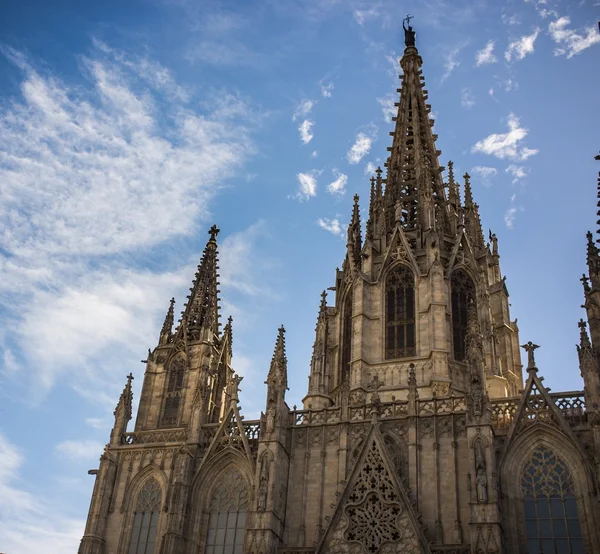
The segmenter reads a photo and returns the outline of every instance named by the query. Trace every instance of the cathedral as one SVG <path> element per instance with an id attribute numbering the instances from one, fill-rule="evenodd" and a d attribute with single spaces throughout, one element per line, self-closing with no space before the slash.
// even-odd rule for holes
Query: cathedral
<path id="1" fill-rule="evenodd" d="M 218 228 L 213 226 L 180 319 L 176 324 L 172 299 L 155 348 L 149 351 L 134 429 L 126 430 L 132 415 L 132 377 L 130 373 L 114 413 L 114 425 L 97 470 L 89 514 L 78 554 L 514 554 L 596 554 L 600 552 L 600 249 L 587 233 L 587 272 L 582 279 L 589 330 L 581 319 L 578 358 L 584 386 L 582 391 L 549 392 L 535 363 L 536 344 L 520 339 L 516 320 L 511 319 L 509 297 L 495 235 L 484 236 L 468 173 L 459 184 L 451 161 L 441 167 L 414 30 L 407 21 L 395 130 L 385 165 L 370 179 L 368 221 L 361 225 L 358 195 L 354 199 L 343 262 L 328 293 L 322 292 L 306 392 L 301 409 L 286 404 L 287 368 L 284 327 L 279 328 L 266 381 L 266 402 L 260 420 L 244 420 L 238 394 L 241 378 L 232 366 L 232 319 L 219 328 Z"/>

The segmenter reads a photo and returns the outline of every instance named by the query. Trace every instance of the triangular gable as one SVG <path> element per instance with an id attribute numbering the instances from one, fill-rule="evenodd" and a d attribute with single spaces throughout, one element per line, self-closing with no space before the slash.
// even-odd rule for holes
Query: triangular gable
<path id="1" fill-rule="evenodd" d="M 396 261 L 405 261 L 411 266 L 416 275 L 419 275 L 420 271 L 413 254 L 409 243 L 401 227 L 397 225 L 394 230 L 381 266 L 383 272 L 388 265 Z"/>
<path id="2" fill-rule="evenodd" d="M 377 424 L 374 424 L 363 443 L 363 447 L 325 533 L 317 549 L 316 554 L 368 553 L 430 554 L 430 550 L 408 496 L 396 476 L 388 456 Z"/>
<path id="3" fill-rule="evenodd" d="M 475 275 L 478 276 L 477 267 L 474 252 L 464 228 L 463 228 L 460 235 L 456 241 L 449 260 L 446 273 L 449 276 L 457 262 L 458 255 L 462 247 L 462 251 L 464 254 L 464 261 L 458 260 L 459 264 L 460 262 L 474 270 Z"/>
<path id="4" fill-rule="evenodd" d="M 203 465 L 212 457 L 223 450 L 228 449 L 236 450 L 247 456 L 249 460 L 253 460 L 247 437 L 244 431 L 242 420 L 237 406 L 232 403 L 211 442 L 204 457 L 201 465 Z"/>
<path id="5" fill-rule="evenodd" d="M 570 426 L 537 375 L 537 369 L 529 370 L 529 376 L 523 391 L 519 405 L 507 436 L 504 451 L 504 457 L 509 450 L 511 445 L 523 432 L 536 425 L 549 425 L 556 428 L 570 438 L 575 448 L 578 448 L 579 441 L 577 441 Z"/>

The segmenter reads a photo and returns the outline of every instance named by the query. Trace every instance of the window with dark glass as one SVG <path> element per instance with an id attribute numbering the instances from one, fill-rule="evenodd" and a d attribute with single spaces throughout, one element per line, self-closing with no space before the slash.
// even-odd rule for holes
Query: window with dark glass
<path id="1" fill-rule="evenodd" d="M 523 507 L 528 554 L 584 554 L 583 541 L 573 480 L 566 465 L 553 451 L 544 446 L 540 446 L 533 452 L 524 469 L 521 479 L 521 487 L 523 498 Z"/>
<path id="2" fill-rule="evenodd" d="M 350 371 L 351 354 L 352 334 L 352 290 L 347 291 L 343 307 L 342 318 L 343 316 L 342 333 L 342 345 L 341 368 L 341 382 L 349 379 Z"/>
<path id="3" fill-rule="evenodd" d="M 152 477 L 146 481 L 139 493 L 135 503 L 133 526 L 128 554 L 154 554 L 157 538 L 158 522 L 162 495 L 160 486 L 156 479 Z"/>
<path id="4" fill-rule="evenodd" d="M 458 361 L 464 361 L 466 358 L 466 339 L 468 323 L 468 311 L 470 302 L 475 302 L 475 288 L 471 279 L 463 269 L 458 269 L 452 273 L 451 280 L 452 325 L 453 333 L 453 343 L 454 359 Z"/>
<path id="5" fill-rule="evenodd" d="M 385 290 L 386 327 L 385 354 L 386 359 L 414 356 L 416 351 L 415 344 L 415 310 L 414 277 L 412 272 L 407 266 L 397 265 L 389 273 L 386 279 Z"/>
<path id="6" fill-rule="evenodd" d="M 162 426 L 172 426 L 177 424 L 178 418 L 181 393 L 183 387 L 184 373 L 186 365 L 184 358 L 178 357 L 169 366 L 167 377 L 167 385 L 164 404 L 163 415 L 161 422 Z"/>
<path id="7" fill-rule="evenodd" d="M 210 502 L 205 554 L 243 554 L 243 546 L 246 524 L 246 518 L 249 500 L 249 494 L 247 486 L 241 474 L 235 469 L 230 469 L 223 474 L 212 495 Z"/>

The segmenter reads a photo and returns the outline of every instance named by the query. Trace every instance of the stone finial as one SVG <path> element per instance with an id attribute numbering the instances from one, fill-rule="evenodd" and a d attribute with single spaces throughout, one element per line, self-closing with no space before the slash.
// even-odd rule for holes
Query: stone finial
<path id="1" fill-rule="evenodd" d="M 537 369 L 535 361 L 534 352 L 540 346 L 535 344 L 530 341 L 526 342 L 528 343 L 520 346 L 528 353 L 528 362 L 527 371 L 534 370 L 532 371 L 537 371 Z"/>
<path id="2" fill-rule="evenodd" d="M 208 232 L 210 236 L 210 241 L 215 243 L 216 239 L 216 238 L 220 231 L 216 224 L 213 224 L 209 230 Z"/>
<path id="3" fill-rule="evenodd" d="M 578 346 L 578 351 L 586 349 L 591 349 L 591 343 L 588 334 L 587 335 L 586 323 L 583 319 L 579 319 L 578 326 L 580 330 L 580 343 Z"/>

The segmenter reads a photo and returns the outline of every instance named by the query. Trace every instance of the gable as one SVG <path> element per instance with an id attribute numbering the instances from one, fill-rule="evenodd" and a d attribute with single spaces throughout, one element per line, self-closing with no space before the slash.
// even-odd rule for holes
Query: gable
<path id="1" fill-rule="evenodd" d="M 339 554 L 365 554 L 376 553 L 429 554 L 429 549 L 410 501 L 398 479 L 387 456 L 381 435 L 375 424 L 363 443 L 363 448 L 344 492 L 341 496 L 329 526 L 318 548 L 316 553 Z"/>

